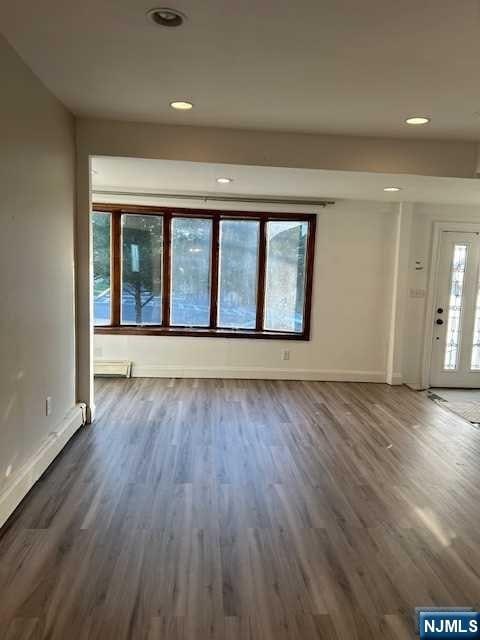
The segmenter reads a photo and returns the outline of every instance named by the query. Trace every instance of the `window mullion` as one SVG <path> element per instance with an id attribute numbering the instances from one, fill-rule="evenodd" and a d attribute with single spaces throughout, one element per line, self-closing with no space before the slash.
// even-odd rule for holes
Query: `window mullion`
<path id="1" fill-rule="evenodd" d="M 171 295 L 171 220 L 172 218 L 170 213 L 165 213 L 163 220 L 163 262 L 162 285 L 162 294 L 163 298 L 162 303 L 162 327 L 170 327 L 170 313 L 171 303 L 170 299 Z"/>
<path id="2" fill-rule="evenodd" d="M 219 217 L 215 217 L 212 222 L 212 240 L 211 263 L 210 306 L 210 328 L 213 329 L 217 328 L 218 304 L 218 291 L 219 285 L 218 281 L 219 273 L 219 248 L 220 244 L 219 240 L 220 234 L 220 221 Z"/>
<path id="3" fill-rule="evenodd" d="M 120 326 L 121 322 L 121 211 L 113 211 L 111 220 L 112 230 L 112 326 Z"/>
<path id="4" fill-rule="evenodd" d="M 304 316 L 303 331 L 304 335 L 308 339 L 310 338 L 311 322 L 311 313 L 312 299 L 313 283 L 314 261 L 315 246 L 316 226 L 316 215 L 310 219 L 308 226 L 308 232 L 306 256 L 305 292 L 304 307 L 303 312 Z"/>
<path id="5" fill-rule="evenodd" d="M 265 289 L 266 271 L 266 220 L 262 218 L 260 222 L 259 237 L 258 271 L 257 303 L 256 331 L 263 331 L 264 321 Z"/>

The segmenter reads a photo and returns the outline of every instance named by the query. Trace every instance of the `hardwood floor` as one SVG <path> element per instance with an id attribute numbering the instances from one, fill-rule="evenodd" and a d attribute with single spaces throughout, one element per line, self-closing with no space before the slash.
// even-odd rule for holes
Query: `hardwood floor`
<path id="1" fill-rule="evenodd" d="M 0 539 L 0 639 L 5 640 L 35 639 L 68 640 L 208 640 L 401 640 L 414 638 L 413 609 L 416 605 L 480 606 L 480 432 L 422 395 L 401 387 L 361 384 L 301 382 L 136 379 L 97 382 L 98 422 L 80 431 L 7 523 Z"/>

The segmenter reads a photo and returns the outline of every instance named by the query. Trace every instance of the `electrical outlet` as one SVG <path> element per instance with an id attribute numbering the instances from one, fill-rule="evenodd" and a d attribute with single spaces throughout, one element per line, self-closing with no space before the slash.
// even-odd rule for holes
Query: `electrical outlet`
<path id="1" fill-rule="evenodd" d="M 290 350 L 286 349 L 283 349 L 281 353 L 281 357 L 283 361 L 287 361 L 290 360 Z"/>
<path id="2" fill-rule="evenodd" d="M 46 399 L 46 416 L 50 416 L 52 413 L 53 408 L 53 404 L 52 397 L 48 396 Z"/>

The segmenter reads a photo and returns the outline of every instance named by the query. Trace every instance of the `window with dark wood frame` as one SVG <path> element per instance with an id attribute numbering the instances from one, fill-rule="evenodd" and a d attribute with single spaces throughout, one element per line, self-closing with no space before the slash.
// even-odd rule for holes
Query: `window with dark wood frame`
<path id="1" fill-rule="evenodd" d="M 95 334 L 157 335 L 309 340 L 315 241 L 316 214 L 295 214 L 207 210 L 110 204 L 93 204 L 94 296 Z"/>

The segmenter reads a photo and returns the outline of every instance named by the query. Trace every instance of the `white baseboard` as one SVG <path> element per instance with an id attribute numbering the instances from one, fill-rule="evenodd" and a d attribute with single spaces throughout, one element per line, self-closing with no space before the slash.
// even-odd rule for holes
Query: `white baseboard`
<path id="1" fill-rule="evenodd" d="M 382 371 L 327 370 L 265 368 L 259 367 L 254 368 L 244 367 L 190 367 L 141 364 L 133 364 L 132 377 L 173 378 L 215 378 L 246 379 L 295 380 L 328 381 L 369 382 L 384 383 L 387 375 Z"/>
<path id="2" fill-rule="evenodd" d="M 89 405 L 85 405 L 85 412 L 84 423 L 86 424 L 90 424 L 94 422 L 95 421 L 96 409 L 96 405 L 97 404 L 93 403 Z"/>
<path id="3" fill-rule="evenodd" d="M 400 373 L 394 373 L 391 377 L 391 379 L 388 378 L 388 374 L 386 380 L 388 384 L 393 385 L 391 386 L 402 385 L 403 383 L 403 375 Z"/>
<path id="4" fill-rule="evenodd" d="M 429 387 L 426 387 L 422 385 L 419 383 L 412 383 L 406 382 L 405 385 L 409 388 L 415 391 L 422 391 L 427 389 Z"/>
<path id="5" fill-rule="evenodd" d="M 0 495 L 0 528 L 8 518 L 64 447 L 77 430 L 85 423 L 86 407 L 81 403 L 72 408 L 55 430 L 49 436 L 47 440 L 33 456 L 18 471 L 13 473 L 7 486 Z"/>

